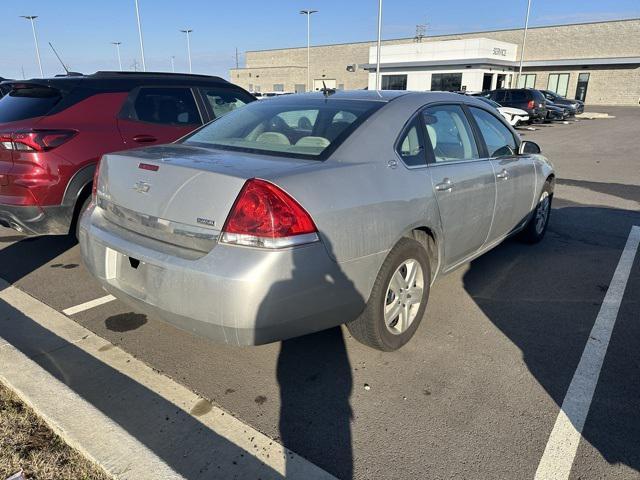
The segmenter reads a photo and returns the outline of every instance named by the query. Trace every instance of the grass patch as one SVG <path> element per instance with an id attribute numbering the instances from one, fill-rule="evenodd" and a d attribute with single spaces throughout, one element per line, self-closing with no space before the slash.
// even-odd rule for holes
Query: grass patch
<path id="1" fill-rule="evenodd" d="M 0 382 L 0 480 L 3 480 L 22 469 L 27 479 L 32 480 L 110 480 L 108 476 L 98 467 L 70 447 L 59 437 L 26 405 L 12 392 Z"/>

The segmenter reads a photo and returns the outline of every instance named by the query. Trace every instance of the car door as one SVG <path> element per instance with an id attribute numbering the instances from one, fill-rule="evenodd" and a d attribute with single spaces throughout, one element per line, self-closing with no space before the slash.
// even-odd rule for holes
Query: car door
<path id="1" fill-rule="evenodd" d="M 431 173 L 432 187 L 438 204 L 444 239 L 444 270 L 454 267 L 481 249 L 487 239 L 492 221 L 496 192 L 495 179 L 490 161 L 481 157 L 472 128 L 460 104 L 447 104 L 428 107 L 423 111 L 422 118 L 426 139 L 430 145 L 427 149 L 430 160 L 429 168 Z"/>
<path id="2" fill-rule="evenodd" d="M 131 92 L 118 119 L 118 128 L 127 148 L 155 144 L 170 143 L 192 131 L 203 123 L 201 114 L 199 110 L 192 90 L 187 87 L 153 87 L 139 87 Z"/>
<path id="3" fill-rule="evenodd" d="M 468 109 L 484 144 L 483 147 L 492 164 L 496 180 L 496 202 L 495 213 L 489 237 L 489 242 L 496 242 L 501 240 L 525 220 L 531 208 L 535 189 L 535 167 L 532 157 L 525 155 L 518 155 L 517 142 L 512 132 L 494 113 L 479 107 L 468 106 Z"/>

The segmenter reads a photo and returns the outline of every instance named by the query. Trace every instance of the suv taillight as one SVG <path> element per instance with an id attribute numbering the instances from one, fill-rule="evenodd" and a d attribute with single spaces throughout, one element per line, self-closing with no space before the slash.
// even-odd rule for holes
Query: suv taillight
<path id="1" fill-rule="evenodd" d="M 533 100 L 529 100 L 528 103 L 527 108 L 530 109 L 534 109 L 535 107 L 535 101 Z"/>
<path id="2" fill-rule="evenodd" d="M 9 134 L 2 134 L 0 137 L 0 145 L 7 149 L 11 150 L 35 152 L 43 152 L 51 150 L 67 142 L 77 134 L 77 131 L 71 130 L 33 130 L 31 131 L 21 131 Z"/>
<path id="3" fill-rule="evenodd" d="M 239 194 L 223 227 L 222 242 L 233 244 L 266 248 L 283 248 L 318 241 L 317 229 L 310 216 L 299 203 L 276 185 L 260 179 L 250 179 L 245 184 Z"/>

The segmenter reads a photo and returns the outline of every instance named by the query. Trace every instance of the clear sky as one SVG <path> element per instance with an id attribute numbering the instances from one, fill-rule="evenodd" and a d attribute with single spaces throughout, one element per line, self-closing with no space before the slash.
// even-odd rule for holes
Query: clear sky
<path id="1" fill-rule="evenodd" d="M 139 0 L 148 71 L 170 71 L 170 57 L 175 56 L 176 71 L 187 71 L 186 39 L 179 29 L 192 28 L 192 55 L 194 72 L 228 76 L 228 69 L 235 65 L 235 47 L 239 49 L 241 66 L 244 51 L 306 45 L 306 21 L 298 12 L 303 8 L 318 9 L 319 13 L 312 15 L 312 44 L 335 43 L 375 39 L 377 24 L 377 0 L 235 0 Z M 27 78 L 38 75 L 31 26 L 19 15 L 40 15 L 36 22 L 45 76 L 62 72 L 48 44 L 51 41 L 72 70 L 90 73 L 100 69 L 117 69 L 117 58 L 112 41 L 120 41 L 124 69 L 133 69 L 134 60 L 140 63 L 134 0 L 3 0 L 0 21 L 0 77 L 22 78 L 22 67 Z M 414 36 L 416 24 L 429 24 L 427 33 L 431 35 L 523 26 L 527 0 L 384 0 L 383 17 L 383 39 Z M 548 25 L 640 17 L 640 0 L 532 0 L 531 25 Z"/>

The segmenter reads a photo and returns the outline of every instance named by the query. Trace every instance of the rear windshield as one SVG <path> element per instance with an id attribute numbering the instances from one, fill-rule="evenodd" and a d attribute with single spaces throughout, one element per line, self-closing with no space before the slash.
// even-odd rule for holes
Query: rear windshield
<path id="1" fill-rule="evenodd" d="M 17 121 L 45 115 L 60 101 L 61 96 L 58 90 L 45 87 L 33 87 L 31 88 L 22 88 L 14 89 L 0 99 L 0 123 Z"/>
<path id="2" fill-rule="evenodd" d="M 380 102 L 298 98 L 294 95 L 261 102 L 253 102 L 224 116 L 209 124 L 183 140 L 184 144 L 195 144 L 222 149 L 296 157 L 319 159 L 324 159 L 358 127 L 366 118 L 384 104 Z"/>

